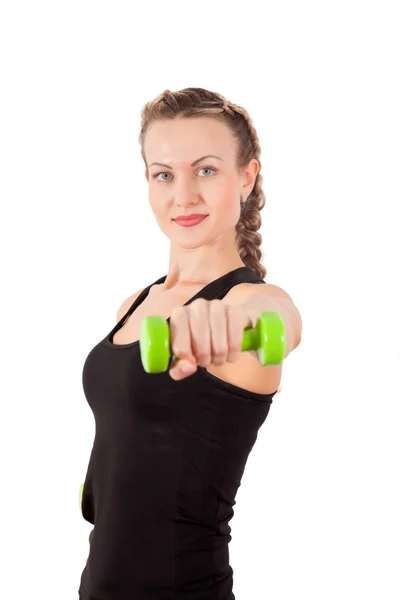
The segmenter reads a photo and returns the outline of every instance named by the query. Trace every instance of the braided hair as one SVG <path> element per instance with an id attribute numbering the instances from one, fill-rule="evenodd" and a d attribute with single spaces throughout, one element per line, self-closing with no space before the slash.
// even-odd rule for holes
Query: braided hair
<path id="1" fill-rule="evenodd" d="M 241 215 L 236 227 L 236 242 L 240 257 L 244 264 L 252 269 L 260 278 L 264 279 L 267 272 L 261 261 L 263 254 L 261 250 L 262 236 L 258 231 L 261 226 L 261 211 L 265 204 L 265 195 L 262 189 L 262 182 L 259 139 L 248 113 L 244 108 L 230 102 L 223 95 L 201 88 L 187 88 L 173 92 L 167 89 L 153 100 L 144 105 L 141 112 L 141 128 L 139 139 L 142 157 L 147 167 L 144 151 L 144 142 L 146 133 L 149 126 L 153 121 L 172 119 L 179 117 L 199 117 L 208 116 L 224 122 L 231 130 L 234 138 L 238 140 L 237 168 L 241 169 L 253 158 L 259 162 L 259 168 L 253 189 L 247 199 L 242 205 Z"/>

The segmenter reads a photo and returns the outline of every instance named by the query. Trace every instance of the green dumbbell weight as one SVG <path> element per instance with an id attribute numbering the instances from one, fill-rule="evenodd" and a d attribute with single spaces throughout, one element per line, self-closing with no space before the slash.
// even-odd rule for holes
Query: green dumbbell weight
<path id="1" fill-rule="evenodd" d="M 261 313 L 254 328 L 248 328 L 243 331 L 242 351 L 256 350 L 260 363 L 264 366 L 280 365 L 283 361 L 286 348 L 286 337 L 284 323 L 279 313 L 274 311 Z M 148 373 L 161 373 L 167 371 L 172 353 L 170 341 L 169 323 L 161 316 L 148 316 L 143 319 L 140 340 L 140 353 L 144 370 Z"/>

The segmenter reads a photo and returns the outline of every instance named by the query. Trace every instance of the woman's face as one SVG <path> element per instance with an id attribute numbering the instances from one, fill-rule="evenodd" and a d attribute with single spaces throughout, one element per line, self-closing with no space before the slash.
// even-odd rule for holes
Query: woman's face
<path id="1" fill-rule="evenodd" d="M 243 192 L 247 196 L 253 188 L 258 166 L 257 161 L 253 160 L 247 170 L 240 176 L 235 165 L 237 143 L 225 124 L 206 117 L 198 117 L 154 122 L 147 131 L 144 144 L 145 155 L 148 168 L 149 201 L 159 227 L 169 239 L 187 248 L 194 248 L 207 243 L 235 227 L 240 217 L 240 197 Z M 207 218 L 198 225 L 186 228 L 181 226 L 173 221 L 176 217 L 188 215 L 193 213 L 208 214 Z"/>

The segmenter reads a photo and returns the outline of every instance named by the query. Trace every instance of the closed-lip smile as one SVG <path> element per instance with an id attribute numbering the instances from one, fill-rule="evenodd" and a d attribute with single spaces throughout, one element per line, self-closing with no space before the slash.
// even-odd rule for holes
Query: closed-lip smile
<path id="1" fill-rule="evenodd" d="M 175 218 L 172 220 L 190 220 L 202 217 L 206 217 L 208 215 L 204 214 L 192 214 L 190 215 L 182 215 Z"/>

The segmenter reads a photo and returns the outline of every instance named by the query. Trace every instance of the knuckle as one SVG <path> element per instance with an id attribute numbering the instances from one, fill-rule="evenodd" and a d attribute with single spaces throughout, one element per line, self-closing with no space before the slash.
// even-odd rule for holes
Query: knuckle
<path id="1" fill-rule="evenodd" d="M 209 307 L 211 311 L 214 311 L 221 312 L 225 310 L 225 306 L 220 299 L 213 299 L 209 301 Z"/>
<path id="2" fill-rule="evenodd" d="M 182 315 L 186 312 L 185 309 L 185 307 L 181 306 L 177 307 L 174 307 L 171 312 L 171 317 L 178 317 Z"/>
<path id="3" fill-rule="evenodd" d="M 199 348 L 195 353 L 196 359 L 198 363 L 202 366 L 206 366 L 210 364 L 211 362 L 211 354 L 210 349 L 203 348 Z"/>
<path id="4" fill-rule="evenodd" d="M 241 354 L 241 346 L 237 344 L 230 344 L 229 351 L 229 355 L 232 356 L 236 356 Z"/>
<path id="5" fill-rule="evenodd" d="M 191 314 L 197 317 L 200 316 L 207 314 L 208 310 L 207 304 L 205 303 L 197 303 L 197 301 L 195 305 L 194 303 L 192 307 L 191 305 Z"/>
<path id="6" fill-rule="evenodd" d="M 182 357 L 185 353 L 185 351 L 182 345 L 173 344 L 172 349 L 173 354 L 178 357 Z"/>
<path id="7" fill-rule="evenodd" d="M 208 301 L 204 298 L 197 298 L 197 299 L 192 302 L 191 302 L 190 306 L 197 308 L 200 307 L 207 307 L 208 303 Z"/>
<path id="8" fill-rule="evenodd" d="M 226 347 L 222 347 L 224 348 L 218 348 L 214 350 L 213 355 L 214 356 L 217 358 L 221 359 L 227 356 L 228 352 L 228 348 Z"/>
<path id="9" fill-rule="evenodd" d="M 187 356 L 188 352 L 181 346 L 176 346 L 175 344 L 172 349 L 172 354 L 178 358 L 183 358 Z"/>

